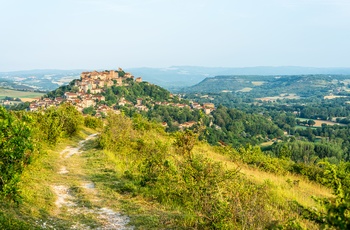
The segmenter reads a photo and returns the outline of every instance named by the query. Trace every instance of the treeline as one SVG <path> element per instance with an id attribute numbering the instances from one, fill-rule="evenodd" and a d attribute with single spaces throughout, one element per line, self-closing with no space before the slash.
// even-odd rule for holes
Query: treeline
<path id="1" fill-rule="evenodd" d="M 302 162 L 306 164 L 312 164 L 319 161 L 321 159 L 326 159 L 331 162 L 338 163 L 342 161 L 346 161 L 348 158 L 347 151 L 344 152 L 341 146 L 336 143 L 328 142 L 319 142 L 315 143 L 303 141 L 293 141 L 291 142 L 280 142 L 275 144 L 271 146 L 272 155 L 276 157 L 283 158 L 287 158 L 292 160 L 295 162 Z"/>

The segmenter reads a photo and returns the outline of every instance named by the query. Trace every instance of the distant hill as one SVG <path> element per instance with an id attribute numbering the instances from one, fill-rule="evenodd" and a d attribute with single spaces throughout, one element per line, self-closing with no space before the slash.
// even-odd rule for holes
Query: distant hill
<path id="1" fill-rule="evenodd" d="M 53 90 L 57 88 L 62 85 L 68 85 L 68 83 L 74 79 L 78 79 L 80 77 L 80 73 L 84 70 L 60 70 L 51 69 L 47 70 L 30 70 L 7 72 L 0 72 L 0 85 L 3 87 L 22 90 L 33 90 L 48 91 Z"/>
<path id="2" fill-rule="evenodd" d="M 145 67 L 139 68 L 125 68 L 125 71 L 130 72 L 136 77 L 142 76 L 143 80 L 160 86 L 172 91 L 178 91 L 183 88 L 195 85 L 207 78 L 222 75 L 298 75 L 323 74 L 350 75 L 350 68 L 324 68 L 302 67 L 285 66 L 283 67 L 245 67 L 241 68 L 219 67 L 178 66 L 172 66 L 167 68 L 149 68 Z M 20 89 L 34 89 L 48 91 L 53 90 L 62 85 L 67 84 L 74 79 L 78 79 L 81 72 L 86 71 L 81 69 L 67 70 L 62 70 L 48 69 L 46 70 L 31 70 L 7 72 L 0 72 L 0 84 L 5 87 L 8 86 L 11 88 Z"/>
<path id="3" fill-rule="evenodd" d="M 313 74 L 315 75 L 269 75 L 265 76 L 253 75 L 241 75 L 219 76 L 212 78 L 207 78 L 198 84 L 193 86 L 182 89 L 182 92 L 189 93 L 244 93 L 248 95 L 253 95 L 257 97 L 275 96 L 283 93 L 286 94 L 296 94 L 302 97 L 305 97 L 319 95 L 327 95 L 331 93 L 339 94 L 344 93 L 348 93 L 350 90 L 349 86 L 350 82 L 350 75 Z"/>
<path id="4" fill-rule="evenodd" d="M 325 68 L 303 67 L 288 66 L 278 67 L 245 67 L 241 68 L 219 67 L 209 67 L 187 66 L 174 66 L 167 68 L 131 68 L 126 70 L 133 73 L 136 76 L 142 76 L 144 80 L 148 81 L 166 88 L 168 89 L 177 91 L 181 88 L 191 86 L 196 84 L 208 77 L 212 77 L 220 75 L 298 75 L 321 74 L 350 74 L 350 68 Z"/>

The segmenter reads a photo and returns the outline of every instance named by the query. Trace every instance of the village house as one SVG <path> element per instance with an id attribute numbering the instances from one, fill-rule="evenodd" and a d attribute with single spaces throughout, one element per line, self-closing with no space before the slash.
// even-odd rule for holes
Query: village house
<path id="1" fill-rule="evenodd" d="M 93 98 L 92 99 L 99 101 L 105 101 L 105 97 L 101 95 L 95 95 L 91 97 Z"/>
<path id="2" fill-rule="evenodd" d="M 216 106 L 212 103 L 203 103 L 203 107 L 206 108 L 214 109 L 215 107 Z"/>
<path id="3" fill-rule="evenodd" d="M 91 99 L 85 99 L 80 102 L 82 103 L 79 103 L 81 107 L 82 106 L 83 108 L 92 107 L 90 106 L 95 106 L 96 103 L 95 100 Z"/>
<path id="4" fill-rule="evenodd" d="M 53 100 L 57 103 L 55 104 L 59 104 L 63 102 L 65 100 L 61 97 L 57 97 Z"/>
<path id="5" fill-rule="evenodd" d="M 182 129 L 189 128 L 195 125 L 196 124 L 198 123 L 194 121 L 188 121 L 190 122 L 186 122 L 184 123 L 179 125 L 179 128 Z"/>
<path id="6" fill-rule="evenodd" d="M 29 107 L 29 111 L 37 111 L 39 107 L 36 103 L 31 103 Z"/>
<path id="7" fill-rule="evenodd" d="M 192 109 L 202 109 L 202 107 L 199 103 L 193 102 L 191 104 Z"/>
<path id="8" fill-rule="evenodd" d="M 119 106 L 132 105 L 133 105 L 133 103 L 129 101 L 125 100 L 125 99 L 123 96 L 118 103 Z"/>
<path id="9" fill-rule="evenodd" d="M 204 108 L 203 110 L 206 115 L 208 115 L 214 110 L 211 108 Z"/>
<path id="10" fill-rule="evenodd" d="M 142 105 L 135 105 L 135 108 L 141 111 L 148 111 L 149 110 L 146 106 Z"/>
<path id="11" fill-rule="evenodd" d="M 73 100 L 77 98 L 78 96 L 76 93 L 66 92 L 64 95 L 67 100 Z"/>

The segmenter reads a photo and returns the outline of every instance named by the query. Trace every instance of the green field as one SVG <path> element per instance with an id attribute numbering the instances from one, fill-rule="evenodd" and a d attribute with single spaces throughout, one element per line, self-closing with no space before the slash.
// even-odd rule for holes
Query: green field
<path id="1" fill-rule="evenodd" d="M 23 98 L 28 99 L 40 98 L 40 97 L 44 95 L 44 93 L 33 92 L 27 91 L 19 91 L 8 89 L 0 88 L 0 99 L 4 99 L 7 95 L 7 97 L 11 97 L 23 99 Z"/>

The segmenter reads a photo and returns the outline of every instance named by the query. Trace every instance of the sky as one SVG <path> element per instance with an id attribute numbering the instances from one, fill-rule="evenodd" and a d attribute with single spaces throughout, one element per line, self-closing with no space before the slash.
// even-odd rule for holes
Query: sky
<path id="1" fill-rule="evenodd" d="M 271 66 L 345 67 L 350 67 L 350 0 L 201 0 L 29 0 L 0 0 L 0 72 L 8 71 L 38 69 L 108 69 L 142 67 L 153 67 L 160 68 L 174 66 L 236 67 Z"/>

